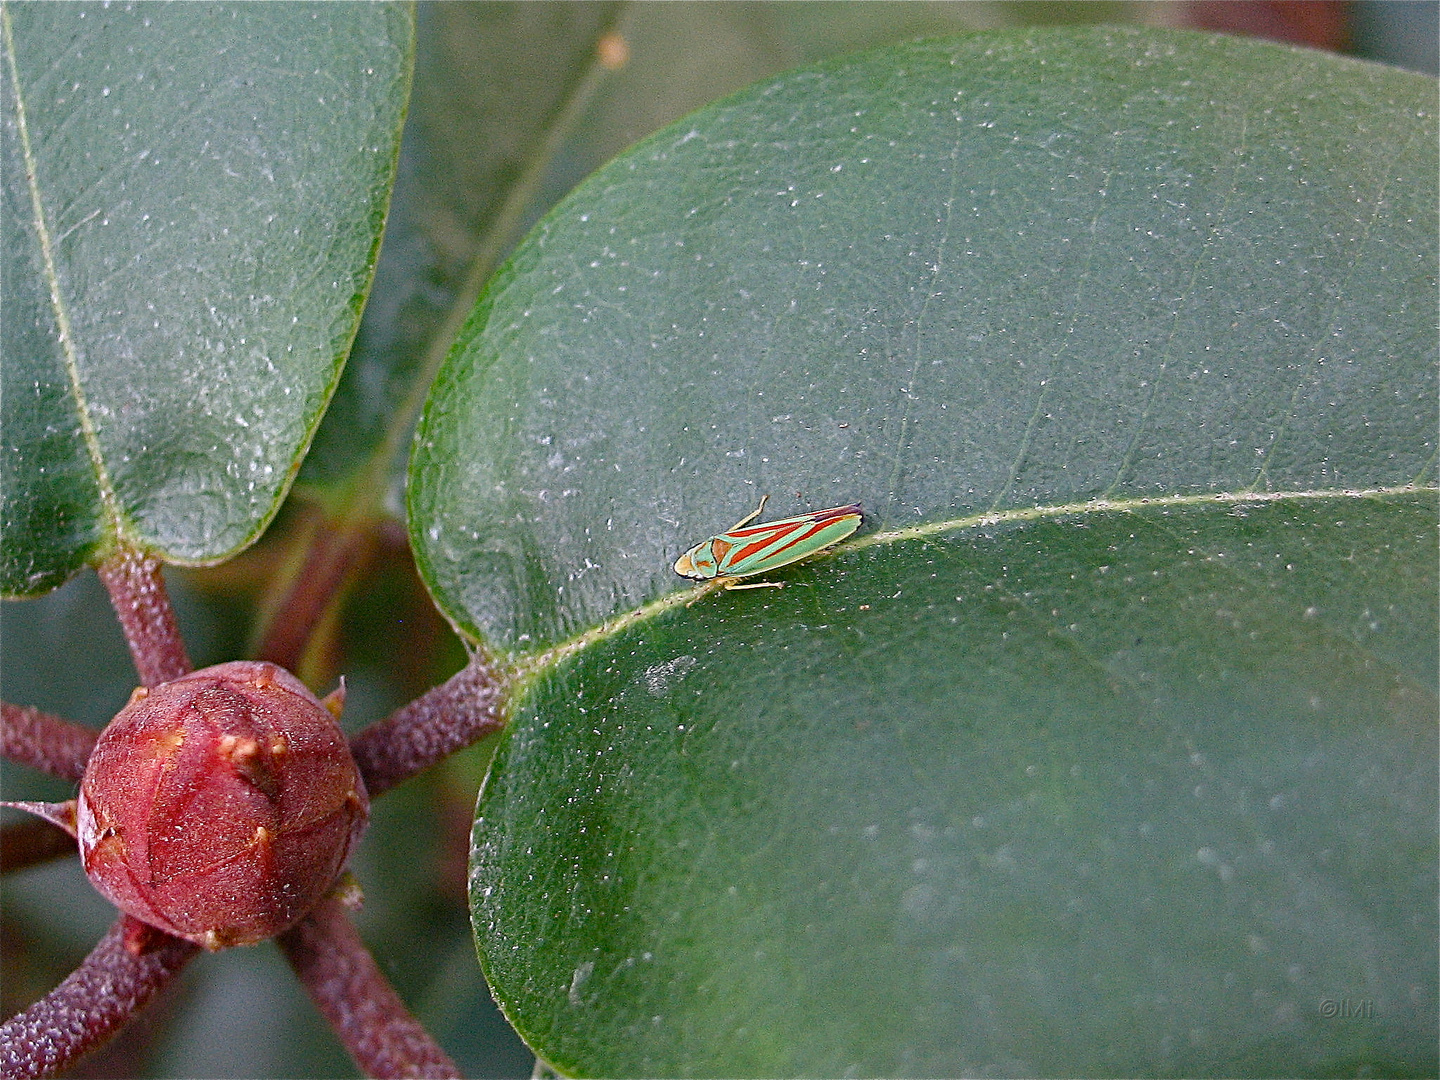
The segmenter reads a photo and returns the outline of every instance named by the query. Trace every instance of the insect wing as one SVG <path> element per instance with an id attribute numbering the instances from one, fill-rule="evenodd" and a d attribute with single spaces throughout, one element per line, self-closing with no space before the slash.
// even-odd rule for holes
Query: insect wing
<path id="1" fill-rule="evenodd" d="M 852 504 L 730 531 L 712 540 L 717 559 L 716 576 L 741 577 L 761 573 L 787 565 L 831 546 L 852 534 L 862 521 L 862 512 L 859 504 Z"/>

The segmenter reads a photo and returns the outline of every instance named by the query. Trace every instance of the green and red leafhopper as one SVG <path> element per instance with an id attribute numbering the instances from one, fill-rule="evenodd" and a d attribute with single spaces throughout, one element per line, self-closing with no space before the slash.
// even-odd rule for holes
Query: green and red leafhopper
<path id="1" fill-rule="evenodd" d="M 749 525 L 762 511 L 768 498 L 766 494 L 755 510 L 725 532 L 709 538 L 685 552 L 674 564 L 675 573 L 698 580 L 721 579 L 725 589 L 781 587 L 781 582 L 739 583 L 739 579 L 783 567 L 826 549 L 851 535 L 860 525 L 863 512 L 860 504 L 854 503 L 755 525 Z"/>

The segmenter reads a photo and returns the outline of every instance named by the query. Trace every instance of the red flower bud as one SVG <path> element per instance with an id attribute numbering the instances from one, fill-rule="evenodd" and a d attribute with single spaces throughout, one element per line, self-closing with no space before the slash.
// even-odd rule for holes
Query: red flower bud
<path id="1" fill-rule="evenodd" d="M 210 949 L 253 943 L 278 934 L 300 920 L 331 889 L 368 820 L 368 797 L 342 732 L 327 707 L 291 674 L 269 663 L 231 662 L 204 669 L 135 694 L 99 737 L 82 779 L 77 810 L 77 833 L 84 866 L 93 884 L 122 910 L 147 923 Z"/>

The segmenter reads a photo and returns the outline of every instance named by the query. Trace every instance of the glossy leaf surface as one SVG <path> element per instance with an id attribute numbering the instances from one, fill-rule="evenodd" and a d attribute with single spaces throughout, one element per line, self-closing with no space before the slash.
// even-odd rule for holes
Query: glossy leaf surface
<path id="1" fill-rule="evenodd" d="M 987 36 L 887 49 L 802 70 L 707 108 L 614 161 L 544 220 L 493 283 L 435 386 L 412 466 L 411 531 L 423 573 L 455 623 L 530 671 L 479 805 L 471 895 L 483 963 L 507 1014 L 541 1055 L 569 1073 L 699 1075 L 1204 1074 L 1434 1070 L 1435 1062 L 1435 137 L 1433 80 L 1303 52 L 1212 37 L 1107 31 Z M 687 608 L 669 566 L 677 554 L 745 513 L 768 490 L 776 515 L 860 500 L 869 528 L 830 556 L 780 571 L 786 590 L 710 596 Z"/>
<path id="2" fill-rule="evenodd" d="M 4 19 L 4 503 L 0 586 L 9 595 L 42 593 L 119 539 L 182 563 L 212 562 L 246 545 L 275 511 L 328 399 L 357 326 L 383 227 L 409 81 L 413 16 L 404 6 L 113 6 L 20 4 L 6 7 Z"/>
<path id="3" fill-rule="evenodd" d="M 508 649 L 558 641 L 622 609 L 670 591 L 674 555 L 740 517 L 768 490 L 777 516 L 858 499 L 884 526 L 1084 499 L 1200 491 L 1342 489 L 1423 480 L 1434 463 L 1433 234 L 1418 223 L 1429 204 L 1433 83 L 1422 77 L 1245 42 L 1101 31 L 1080 39 L 978 39 L 812 68 L 717 105 L 651 139 L 598 174 L 540 226 L 493 283 L 434 388 L 412 473 L 411 522 L 419 558 L 447 612 L 470 632 Z M 1358 154 L 1361 137 L 1384 146 Z"/>
<path id="4" fill-rule="evenodd" d="M 719 594 L 623 631 L 561 666 L 534 688 L 494 761 L 476 825 L 472 888 L 478 939 L 488 978 L 523 1037 L 565 1073 L 584 1075 L 1239 1075 L 1421 1072 L 1433 1056 L 1435 846 L 1434 497 L 1170 507 L 1002 525 L 860 548 L 796 571 L 783 593 Z M 1326 1015 L 1327 1002 L 1347 1002 L 1367 1017 Z"/>

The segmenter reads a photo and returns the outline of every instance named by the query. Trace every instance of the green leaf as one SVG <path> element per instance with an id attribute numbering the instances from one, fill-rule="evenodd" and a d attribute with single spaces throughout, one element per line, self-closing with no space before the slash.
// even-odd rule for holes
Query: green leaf
<path id="1" fill-rule="evenodd" d="M 1434 82 L 1423 76 L 1235 39 L 1106 30 L 918 45 L 812 67 L 722 102 L 648 140 L 597 174 L 542 223 L 491 284 L 435 385 L 412 467 L 411 518 L 416 555 L 444 610 L 466 631 L 505 649 L 553 643 L 674 588 L 668 565 L 682 549 L 735 521 L 769 491 L 775 516 L 859 499 L 882 526 L 941 520 L 989 510 L 1183 492 L 1325 490 L 1404 484 L 1434 475 L 1434 231 L 1424 226 L 1434 201 Z"/>
<path id="2" fill-rule="evenodd" d="M 194 6 L 121 8 L 21 3 L 4 12 L 4 450 L 2 590 L 11 596 L 45 592 L 119 540 L 182 564 L 215 561 L 245 546 L 274 514 L 331 393 L 356 328 L 382 231 L 409 83 L 413 15 L 407 7 Z"/>
<path id="3" fill-rule="evenodd" d="M 387 459 L 376 475 L 393 474 L 395 491 L 402 490 L 409 438 L 437 362 L 428 355 L 457 295 L 464 296 L 472 257 L 489 255 L 482 282 L 517 238 L 508 225 L 507 200 L 535 158 L 545 159 L 545 139 L 564 122 L 565 104 L 594 61 L 595 41 L 614 17 L 614 5 L 441 4 L 421 11 L 412 115 L 400 161 L 394 204 L 372 294 L 350 359 L 297 481 L 309 489 L 361 499 L 375 498 L 362 479 L 373 454 Z"/>
<path id="4" fill-rule="evenodd" d="M 1082 2 L 1067 11 L 1058 5 L 948 6 L 898 1 L 886 4 L 782 5 L 758 12 L 742 6 L 654 5 L 638 10 L 622 5 L 441 4 L 421 8 L 411 116 L 375 283 L 351 356 L 296 482 L 330 502 L 374 498 L 371 454 L 393 458 L 391 489 L 402 492 L 410 435 L 439 358 L 428 362 L 452 303 L 461 302 L 473 273 L 483 282 L 514 242 L 511 201 L 519 194 L 528 226 L 579 180 L 644 134 L 718 96 L 798 62 L 865 45 L 975 27 L 970 23 L 1036 16 L 1116 20 L 1124 6 Z M 588 70 L 595 62 L 596 39 L 611 28 L 625 35 L 631 59 L 593 86 Z M 530 204 L 523 191 L 538 161 L 544 178 Z"/>
<path id="5" fill-rule="evenodd" d="M 1107 30 L 988 35 L 888 48 L 804 69 L 719 102 L 621 155 L 543 221 L 491 284 L 433 388 L 411 468 L 411 540 L 435 597 L 464 632 L 515 659 L 520 687 L 479 806 L 472 860 L 472 909 L 483 964 L 507 1015 L 541 1056 L 569 1073 L 677 1075 L 1433 1073 L 1436 986 L 1435 229 L 1437 159 L 1434 80 L 1323 55 L 1213 36 Z M 669 571 L 676 554 L 748 512 L 766 491 L 772 517 L 859 499 L 868 527 L 834 554 L 772 575 L 785 589 L 692 596 Z"/>
<path id="6" fill-rule="evenodd" d="M 1435 1066 L 1435 498 L 1423 497 L 1160 506 L 1019 522 L 855 547 L 794 574 L 782 592 L 718 595 L 623 630 L 551 671 L 527 694 L 493 762 L 474 832 L 472 894 L 478 944 L 489 982 L 518 1031 L 546 1059 L 570 1075 L 870 1076 L 1424 1074 Z M 1369 1011 L 1362 1020 L 1324 1015 L 1327 1000 Z"/>

